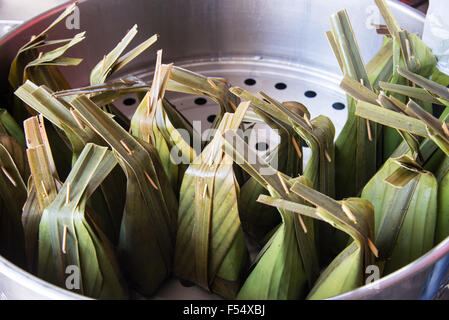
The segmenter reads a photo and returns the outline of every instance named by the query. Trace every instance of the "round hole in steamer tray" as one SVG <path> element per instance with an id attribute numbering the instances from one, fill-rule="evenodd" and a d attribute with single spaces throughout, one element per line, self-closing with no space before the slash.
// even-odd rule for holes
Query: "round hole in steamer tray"
<path id="1" fill-rule="evenodd" d="M 317 93 L 315 91 L 311 90 L 307 90 L 304 94 L 305 96 L 309 98 L 313 98 L 317 96 Z"/>
<path id="2" fill-rule="evenodd" d="M 209 123 L 213 123 L 216 117 L 216 115 L 214 114 L 209 115 L 207 118 L 207 120 Z"/>
<path id="3" fill-rule="evenodd" d="M 132 98 L 128 97 L 130 98 L 126 98 L 123 100 L 123 104 L 127 106 L 131 106 L 135 104 L 137 103 L 135 102 L 137 102 L 135 98 Z"/>
<path id="4" fill-rule="evenodd" d="M 286 84 L 282 82 L 279 82 L 275 84 L 275 88 L 279 90 L 283 90 L 287 88 L 287 85 Z"/>
<path id="5" fill-rule="evenodd" d="M 340 102 L 336 102 L 332 104 L 332 107 L 336 110 L 341 110 L 345 109 L 345 104 L 344 104 Z"/>
<path id="6" fill-rule="evenodd" d="M 197 98 L 194 101 L 195 104 L 198 105 L 203 105 L 207 103 L 207 100 L 205 98 L 201 97 Z"/>
<path id="7" fill-rule="evenodd" d="M 250 86 L 252 86 L 256 84 L 256 80 L 252 78 L 248 78 L 244 80 L 244 84 Z"/>

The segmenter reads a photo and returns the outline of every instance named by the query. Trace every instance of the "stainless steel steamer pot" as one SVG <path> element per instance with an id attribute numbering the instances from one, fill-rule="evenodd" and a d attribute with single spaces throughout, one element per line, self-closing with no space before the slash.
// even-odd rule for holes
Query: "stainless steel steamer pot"
<path id="1" fill-rule="evenodd" d="M 382 21 L 373 0 L 340 0 L 336 1 L 314 0 L 168 0 L 87 0 L 80 2 L 80 30 L 68 30 L 63 22 L 51 33 L 56 37 L 66 37 L 82 30 L 87 30 L 87 39 L 70 51 L 70 56 L 84 58 L 83 64 L 75 68 L 65 68 L 64 72 L 73 86 L 87 85 L 89 71 L 116 43 L 130 27 L 137 23 L 139 32 L 134 42 L 138 43 L 154 33 L 160 34 L 160 38 L 154 48 L 140 57 L 122 73 L 137 75 L 150 80 L 155 58 L 155 48 L 164 48 L 163 62 L 172 62 L 207 75 L 222 76 L 229 78 L 232 84 L 244 87 L 254 92 L 262 90 L 282 101 L 293 100 L 299 101 L 308 106 L 313 116 L 324 114 L 332 118 L 338 133 L 346 120 L 346 109 L 332 108 L 335 103 L 345 103 L 345 96 L 338 86 L 341 76 L 336 60 L 326 40 L 325 33 L 330 27 L 329 15 L 345 7 L 348 11 L 366 62 L 380 49 L 382 39 L 371 25 Z M 447 278 L 449 262 L 449 238 L 419 259 L 394 273 L 372 284 L 342 295 L 335 299 L 406 299 L 433 298 Z M 83 297 L 54 286 L 33 276 L 0 257 L 0 299 L 78 299 Z M 10 64 L 19 47 L 45 27 L 64 9 L 62 5 L 28 21 L 0 39 L 0 90 L 3 94 L 8 90 L 7 77 Z M 170 100 L 191 120 L 201 120 L 207 124 L 207 118 L 216 112 L 217 107 L 210 101 L 200 106 L 193 96 L 173 95 Z M 403 27 L 410 31 L 421 34 L 425 17 L 421 13 L 392 0 L 390 4 L 394 13 Z M 132 96 L 117 103 L 120 108 L 129 115 L 134 111 Z M 183 295 L 170 293 L 170 287 L 164 289 L 156 298 L 192 298 L 189 292 Z M 245 84 L 246 79 L 256 80 L 254 85 Z"/>

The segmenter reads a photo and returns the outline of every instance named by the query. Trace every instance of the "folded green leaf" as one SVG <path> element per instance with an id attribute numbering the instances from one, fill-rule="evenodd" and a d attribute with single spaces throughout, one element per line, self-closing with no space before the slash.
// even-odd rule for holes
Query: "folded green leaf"
<path id="1" fill-rule="evenodd" d="M 170 75 L 170 80 L 167 85 L 167 90 L 180 92 L 197 95 L 206 95 L 220 105 L 220 111 L 211 127 L 216 128 L 220 122 L 224 112 L 234 112 L 239 103 L 239 99 L 229 91 L 229 84 L 227 79 L 206 77 L 179 67 L 174 66 Z"/>
<path id="2" fill-rule="evenodd" d="M 8 79 L 13 89 L 17 89 L 24 81 L 25 76 L 24 75 L 27 64 L 32 61 L 39 57 L 39 53 L 35 49 L 42 46 L 47 42 L 47 44 L 57 44 L 67 42 L 66 40 L 54 41 L 47 41 L 47 33 L 72 13 L 76 8 L 76 2 L 66 8 L 63 13 L 56 18 L 49 26 L 38 35 L 32 37 L 30 41 L 20 48 L 18 52 L 11 65 Z"/>
<path id="3" fill-rule="evenodd" d="M 9 114 L 7 110 L 3 109 L 0 109 L 0 134 L 7 134 L 11 136 L 17 140 L 24 148 L 25 146 L 25 138 L 24 133 L 22 129 L 17 123 L 13 117 Z"/>
<path id="4" fill-rule="evenodd" d="M 73 152 L 72 159 L 72 163 L 75 161 L 87 143 L 94 143 L 98 145 L 105 145 L 104 140 L 91 128 L 83 123 L 80 117 L 73 108 L 68 103 L 53 96 L 51 91 L 42 86 L 38 87 L 30 81 L 28 81 L 15 91 L 16 95 L 35 110 L 42 114 L 51 122 L 59 128 L 63 130 L 71 145 Z M 97 216 L 100 220 L 96 222 L 103 230 L 113 243 L 117 242 L 124 205 L 124 175 L 117 167 L 106 179 L 99 190 L 94 194 L 90 200 L 90 204 L 98 214 Z"/>
<path id="5" fill-rule="evenodd" d="M 37 275 L 38 257 L 38 240 L 39 226 L 42 214 L 45 208 L 52 203 L 56 196 L 61 184 L 58 179 L 58 177 L 42 119 L 40 121 L 36 116 L 25 120 L 24 125 L 27 142 L 27 152 L 28 162 L 31 173 L 31 177 L 28 182 L 28 196 L 22 212 L 22 222 L 24 229 L 26 253 L 27 257 L 28 269 Z"/>
<path id="6" fill-rule="evenodd" d="M 372 59 L 368 65 L 370 73 L 368 73 L 358 46 L 347 12 L 343 10 L 331 16 L 332 30 L 332 38 L 338 47 L 334 50 L 335 54 L 341 56 L 344 76 L 340 86 L 347 92 L 348 119 L 335 143 L 335 165 L 340 169 L 336 171 L 336 197 L 340 199 L 358 194 L 365 183 L 370 179 L 377 169 L 380 150 L 380 142 L 381 132 L 379 126 L 363 119 L 356 117 L 355 112 L 358 105 L 369 103 L 377 105 L 377 95 L 373 86 L 381 78 L 390 78 L 388 67 L 391 59 L 391 42 L 386 42 L 378 54 Z"/>
<path id="7" fill-rule="evenodd" d="M 356 113 L 357 116 L 379 123 L 383 125 L 398 129 L 415 134 L 420 136 L 427 137 L 428 135 L 425 124 L 424 124 L 419 120 L 403 114 L 373 105 L 365 103 L 357 106 Z"/>
<path id="8" fill-rule="evenodd" d="M 118 246 L 120 262 L 126 275 L 134 287 L 144 294 L 151 295 L 171 273 L 172 262 L 174 250 L 178 204 L 156 151 L 152 146 L 133 137 L 121 127 L 103 111 L 85 96 L 81 96 L 73 99 L 71 103 L 85 122 L 106 141 L 113 150 L 127 178 L 127 184 L 125 210 L 122 221 Z"/>
<path id="9" fill-rule="evenodd" d="M 379 250 L 380 263 L 384 265 L 384 273 L 388 274 L 411 262 L 432 248 L 434 239 L 437 210 L 437 182 L 432 173 L 424 170 L 412 159 L 408 155 L 400 158 L 388 160 L 381 169 L 370 181 L 363 190 L 362 197 L 371 201 L 375 208 L 376 246 Z"/>
<path id="10" fill-rule="evenodd" d="M 228 155 L 224 154 L 222 149 L 223 141 L 221 134 L 227 129 L 238 129 L 250 103 L 242 103 L 237 109 L 235 114 L 225 113 L 213 139 L 188 168 L 185 173 L 180 192 L 180 202 L 175 257 L 175 275 L 185 280 L 191 281 L 228 299 L 234 298 L 240 288 L 243 274 L 248 264 L 248 255 L 245 243 L 243 231 L 240 224 L 238 208 L 239 187 L 233 172 L 233 161 Z"/>
<path id="11" fill-rule="evenodd" d="M 39 262 L 38 273 L 40 277 L 52 283 L 94 298 L 107 299 L 121 299 L 126 298 L 128 294 L 115 258 L 112 245 L 92 220 L 93 211 L 88 211 L 86 207 L 87 200 L 110 172 L 116 166 L 117 162 L 112 153 L 105 148 L 88 143 L 83 150 L 64 184 L 55 199 L 43 212 L 39 230 Z M 79 275 L 68 279 L 70 274 Z"/>
<path id="12" fill-rule="evenodd" d="M 180 124 L 180 119 L 184 120 L 181 114 L 164 99 L 166 85 L 170 75 L 172 65 L 166 66 L 161 66 L 162 51 L 158 51 L 158 56 L 151 91 L 149 91 L 139 105 L 131 120 L 131 133 L 135 136 L 155 146 L 173 189 L 177 192 L 182 180 L 183 173 L 187 168 L 187 164 L 191 163 L 196 155 L 195 150 L 186 142 L 181 134 L 177 129 L 186 129 L 182 127 L 175 127 L 171 121 L 170 116 L 174 118 L 175 124 Z M 188 133 L 193 133 L 193 130 L 186 120 L 183 123 L 187 125 Z M 191 137 L 198 140 L 198 135 Z M 169 109 L 170 113 L 165 112 Z"/>
<path id="13" fill-rule="evenodd" d="M 438 212 L 436 224 L 435 239 L 435 244 L 437 244 L 449 236 L 449 199 L 448 195 L 449 189 L 449 157 L 444 154 L 440 163 L 435 172 L 436 179 L 438 180 L 438 205 L 437 203 Z"/>
<path id="14" fill-rule="evenodd" d="M 312 221 L 307 218 L 296 217 L 280 209 L 282 223 L 273 234 L 259 254 L 248 277 L 238 295 L 238 299 L 298 299 L 304 296 L 316 278 L 318 270 L 318 261 L 314 245 L 315 233 Z M 262 159 L 232 130 L 226 130 L 224 137 L 224 151 L 242 168 L 269 191 L 273 197 L 297 201 L 302 201 L 288 189 L 296 180 L 311 185 L 310 181 L 303 177 L 289 178 L 274 169 Z"/>
<path id="15" fill-rule="evenodd" d="M 413 87 L 397 84 L 393 84 L 386 82 L 379 82 L 380 88 L 386 91 L 392 92 L 412 98 L 435 104 L 443 104 L 435 98 L 423 88 Z"/>
<path id="16" fill-rule="evenodd" d="M 0 200 L 1 204 L 0 217 L 0 254 L 9 260 L 23 268 L 26 268 L 26 263 L 24 237 L 24 233 L 21 221 L 22 208 L 27 198 L 27 190 L 24 182 L 28 179 L 25 149 L 13 138 L 6 135 L 0 135 Z"/>
<path id="17" fill-rule="evenodd" d="M 322 299 L 331 297 L 354 289 L 363 284 L 364 272 L 367 266 L 374 264 L 374 255 L 377 255 L 377 251 L 372 242 L 374 238 L 374 209 L 372 205 L 369 201 L 358 198 L 349 198 L 342 201 L 340 203 L 302 184 L 295 183 L 291 190 L 300 196 L 305 200 L 317 206 L 316 213 L 320 218 L 339 230 L 343 231 L 353 238 L 354 242 L 344 249 L 330 264 L 322 273 L 307 297 L 309 299 Z"/>
<path id="18" fill-rule="evenodd" d="M 268 102 L 251 94 L 247 91 L 240 88 L 234 87 L 229 90 L 244 100 L 250 101 L 255 114 L 280 136 L 280 142 L 276 148 L 264 155 L 265 160 L 271 165 L 277 165 L 277 169 L 291 177 L 295 177 L 301 174 L 303 165 L 302 152 L 303 140 L 294 129 L 287 117 L 276 109 L 275 105 L 279 105 L 288 110 L 297 116 L 303 117 L 305 115 L 310 118 L 308 110 L 301 104 L 293 101 L 281 103 L 270 97 L 266 96 Z M 278 211 L 272 208 L 260 205 L 256 200 L 260 194 L 268 194 L 268 192 L 254 177 L 250 177 L 241 187 L 239 202 L 239 212 L 244 230 L 260 244 L 264 244 L 268 235 L 281 221 Z M 270 109 L 270 114 L 265 111 Z"/>

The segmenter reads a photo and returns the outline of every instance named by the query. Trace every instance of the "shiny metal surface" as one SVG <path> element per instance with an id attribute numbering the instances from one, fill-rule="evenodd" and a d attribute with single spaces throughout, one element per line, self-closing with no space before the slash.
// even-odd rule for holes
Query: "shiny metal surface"
<path id="1" fill-rule="evenodd" d="M 336 61 L 325 37 L 325 31 L 330 28 L 329 16 L 340 9 L 347 8 L 366 62 L 380 49 L 382 39 L 374 30 L 370 23 L 382 23 L 372 0 L 340 0 L 336 1 L 312 0 L 233 0 L 225 1 L 173 0 L 89 0 L 80 2 L 80 30 L 68 30 L 62 22 L 52 33 L 54 37 L 67 37 L 83 30 L 87 30 L 87 39 L 78 46 L 70 50 L 70 56 L 86 58 L 79 67 L 63 69 L 73 86 L 87 85 L 89 70 L 99 61 L 134 24 L 139 25 L 139 32 L 134 41 L 135 45 L 155 33 L 160 34 L 160 39 L 153 48 L 139 58 L 130 66 L 123 70 L 121 74 L 136 74 L 150 80 L 156 49 L 164 48 L 164 63 L 173 62 L 204 74 L 227 77 L 233 85 L 241 86 L 255 92 L 262 90 L 281 100 L 297 100 L 309 107 L 312 115 L 324 114 L 330 116 L 339 131 L 346 118 L 346 110 L 340 111 L 331 108 L 334 102 L 345 102 L 344 94 L 339 90 L 338 85 L 341 75 Z M 370 286 L 366 286 L 336 298 L 341 299 L 375 299 L 432 298 L 447 277 L 449 257 L 435 265 L 437 261 L 449 253 L 449 239 L 418 260 Z M 19 269 L 0 257 L 0 298 L 80 298 L 67 291 L 54 287 Z M 27 22 L 0 39 L 0 90 L 3 94 L 7 88 L 7 75 L 10 62 L 19 47 L 56 17 L 62 6 Z M 201 120 L 206 124 L 208 116 L 214 114 L 216 106 L 209 102 L 200 107 L 192 96 L 172 95 L 171 100 L 191 120 Z M 402 25 L 412 32 L 421 33 L 424 19 L 422 14 L 394 1 L 390 1 L 393 11 Z M 153 298 L 213 298 L 198 290 L 183 289 L 173 279 Z M 136 106 L 118 102 L 118 107 L 130 115 Z M 311 89 L 317 93 L 316 98 L 306 98 L 304 92 Z M 248 78 L 256 79 L 256 85 L 246 87 L 244 80 Z M 277 82 L 284 82 L 287 87 L 282 90 L 274 88 Z"/>

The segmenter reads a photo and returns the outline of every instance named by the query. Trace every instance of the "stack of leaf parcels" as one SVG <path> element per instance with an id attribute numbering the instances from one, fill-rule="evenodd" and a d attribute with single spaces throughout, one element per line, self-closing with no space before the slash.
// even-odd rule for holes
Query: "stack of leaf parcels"
<path id="1" fill-rule="evenodd" d="M 59 68 L 77 66 L 82 59 L 65 57 L 66 51 L 84 40 L 84 31 L 67 39 L 49 40 L 50 31 L 74 11 L 77 4 L 70 5 L 49 27 L 22 46 L 12 63 L 8 79 L 12 93 L 0 111 L 0 254 L 22 268 L 58 286 L 93 298 L 124 299 L 136 293 L 150 298 L 172 277 L 227 299 L 324 299 L 346 293 L 372 281 L 367 270 L 377 270 L 379 276 L 389 274 L 417 259 L 449 236 L 449 90 L 449 76 L 440 72 L 432 52 L 417 36 L 402 29 L 383 0 L 375 0 L 385 21 L 383 46 L 365 66 L 347 11 L 340 11 L 331 16 L 331 29 L 326 34 L 343 75 L 340 87 L 347 93 L 348 120 L 337 138 L 332 120 L 323 115 L 312 118 L 306 106 L 294 101 L 279 101 L 262 92 L 257 95 L 231 85 L 226 78 L 204 76 L 171 64 L 162 64 L 162 49 L 157 52 L 153 79 L 150 84 L 134 75 L 116 76 L 135 58 L 147 50 L 159 37 L 154 35 L 125 53 L 138 31 L 134 25 L 109 53 L 102 55 L 90 73 L 88 86 L 73 89 Z M 195 132 L 191 124 L 169 100 L 169 91 L 209 98 L 221 107 L 208 133 Z M 263 152 L 251 149 L 247 132 L 260 124 L 277 133 L 280 143 Z M 132 117 L 127 117 L 115 104 L 130 94 L 139 99 L 139 105 Z M 311 155 L 306 164 L 303 157 L 303 145 L 310 147 Z M 442 114 L 434 116 L 432 107 L 442 108 Z"/>

